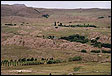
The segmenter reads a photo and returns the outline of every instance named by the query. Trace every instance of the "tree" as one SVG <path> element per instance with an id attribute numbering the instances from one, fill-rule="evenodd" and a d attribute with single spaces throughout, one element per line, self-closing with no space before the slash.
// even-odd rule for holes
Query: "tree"
<path id="1" fill-rule="evenodd" d="M 27 60 L 28 61 L 30 61 L 29 57 Z"/>
<path id="2" fill-rule="evenodd" d="M 36 61 L 37 61 L 37 58 L 33 59 Z"/>
<path id="3" fill-rule="evenodd" d="M 54 26 L 56 26 L 56 22 L 54 22 Z"/>
<path id="4" fill-rule="evenodd" d="M 50 60 L 53 60 L 53 58 L 50 58 Z"/>
<path id="5" fill-rule="evenodd" d="M 52 73 L 48 74 L 51 75 L 51 74 Z"/>
<path id="6" fill-rule="evenodd" d="M 26 61 L 26 58 L 24 58 L 22 59 L 20 60 L 24 62 Z"/>
<path id="7" fill-rule="evenodd" d="M 21 58 L 17 60 L 20 62 L 23 60 Z"/>
<path id="8" fill-rule="evenodd" d="M 45 58 L 41 58 L 41 60 L 45 60 Z"/>
<path id="9" fill-rule="evenodd" d="M 56 62 L 54 60 L 50 60 L 46 62 L 48 63 L 46 64 L 52 64 Z"/>
<path id="10" fill-rule="evenodd" d="M 10 62 L 13 62 L 13 60 L 10 60 Z"/>
<path id="11" fill-rule="evenodd" d="M 63 26 L 61 22 L 58 26 Z"/>
<path id="12" fill-rule="evenodd" d="M 34 60 L 33 56 L 30 60 L 30 61 L 34 61 Z"/>

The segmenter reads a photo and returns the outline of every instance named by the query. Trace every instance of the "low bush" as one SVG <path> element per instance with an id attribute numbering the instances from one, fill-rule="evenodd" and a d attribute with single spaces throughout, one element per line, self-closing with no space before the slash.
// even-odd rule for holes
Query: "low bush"
<path id="1" fill-rule="evenodd" d="M 103 16 L 99 16 L 98 19 L 105 18 Z"/>
<path id="2" fill-rule="evenodd" d="M 94 25 L 88 25 L 90 24 L 86 25 L 85 24 L 83 25 L 78 24 L 76 25 L 64 25 L 61 23 L 57 26 L 66 27 L 92 27 L 96 28 L 96 26 Z"/>
<path id="3" fill-rule="evenodd" d="M 85 36 L 81 36 L 78 34 L 73 34 L 75 35 L 71 35 L 67 37 L 62 37 L 58 39 L 63 39 L 73 42 L 74 42 L 87 43 L 89 41 Z"/>
<path id="4" fill-rule="evenodd" d="M 107 48 L 111 48 L 111 44 L 107 43 L 102 43 L 101 46 Z"/>
<path id="5" fill-rule="evenodd" d="M 73 69 L 75 72 L 80 70 L 81 67 L 74 67 Z"/>
<path id="6" fill-rule="evenodd" d="M 107 51 L 106 50 L 102 50 L 102 53 L 111 53 L 111 50 Z"/>
<path id="7" fill-rule="evenodd" d="M 55 36 L 49 36 L 46 38 L 50 39 L 54 39 Z"/>
<path id="8" fill-rule="evenodd" d="M 76 56 L 72 58 L 69 58 L 69 61 L 78 61 L 82 60 L 81 56 Z"/>
<path id="9" fill-rule="evenodd" d="M 13 26 L 13 24 L 12 24 L 6 24 L 4 25 Z"/>
<path id="10" fill-rule="evenodd" d="M 44 14 L 44 15 L 41 16 L 47 18 L 50 16 L 48 14 Z"/>
<path id="11" fill-rule="evenodd" d="M 54 60 L 49 60 L 48 59 L 47 64 L 50 64 L 61 63 L 62 61 L 58 59 Z"/>
<path id="12" fill-rule="evenodd" d="M 100 53 L 100 50 L 93 50 L 90 52 L 95 53 Z"/>
<path id="13" fill-rule="evenodd" d="M 83 53 L 87 53 L 87 51 L 83 49 L 83 50 L 80 51 Z"/>
<path id="14" fill-rule="evenodd" d="M 47 64 L 54 64 L 56 62 L 54 60 L 51 60 L 47 61 Z"/>

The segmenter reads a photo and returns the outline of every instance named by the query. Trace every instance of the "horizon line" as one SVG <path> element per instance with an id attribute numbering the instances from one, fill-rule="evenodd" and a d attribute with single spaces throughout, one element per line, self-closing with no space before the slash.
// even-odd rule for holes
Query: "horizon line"
<path id="1" fill-rule="evenodd" d="M 95 8 L 97 7 L 80 7 L 70 8 L 66 8 L 54 7 L 38 7 L 32 6 L 28 6 L 24 4 L 19 4 L 21 5 L 25 5 L 27 7 L 39 8 L 52 9 L 112 9 L 110 8 L 99 7 Z M 16 5 L 14 4 L 2 4 L 1 2 L 1 5 Z"/>

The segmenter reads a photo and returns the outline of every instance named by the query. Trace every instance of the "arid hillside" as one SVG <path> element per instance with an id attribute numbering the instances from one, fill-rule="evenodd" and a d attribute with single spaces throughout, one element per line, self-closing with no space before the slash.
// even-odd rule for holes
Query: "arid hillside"
<path id="1" fill-rule="evenodd" d="M 76 74 L 87 74 L 92 73 L 96 75 L 97 74 L 101 75 L 105 74 L 106 75 L 110 75 L 111 55 L 111 9 L 101 9 L 97 8 L 89 9 L 50 9 L 40 8 L 28 7 L 24 4 L 4 5 L 2 3 L 1 8 L 1 58 L 2 74 L 17 74 L 21 75 L 27 74 L 46 74 L 48 75 L 49 73 L 56 74 L 60 74 L 67 75 L 71 73 L 75 75 Z M 15 71 L 20 71 L 22 70 L 24 72 L 17 72 Z M 26 71 L 31 71 L 31 73 L 29 72 L 27 73 Z M 24 70 L 27 69 L 29 70 Z"/>
<path id="2" fill-rule="evenodd" d="M 47 13 L 47 11 L 46 9 L 45 8 L 43 12 L 43 9 L 39 8 L 41 9 L 31 8 L 33 7 L 28 7 L 23 4 L 15 4 L 13 5 L 1 5 L 1 15 L 2 17 L 7 16 L 17 16 L 24 17 L 35 18 L 42 17 L 40 16 Z"/>

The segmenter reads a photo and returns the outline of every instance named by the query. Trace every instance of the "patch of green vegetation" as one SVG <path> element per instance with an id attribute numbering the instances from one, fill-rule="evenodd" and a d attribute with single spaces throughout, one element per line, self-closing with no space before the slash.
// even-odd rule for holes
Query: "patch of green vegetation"
<path id="1" fill-rule="evenodd" d="M 18 33 L 18 30 L 20 30 L 20 28 L 14 28 L 6 26 L 2 26 L 1 29 L 2 27 L 1 32 L 6 33 Z"/>
<path id="2" fill-rule="evenodd" d="M 75 72 L 80 70 L 81 67 L 80 66 L 78 67 L 74 67 L 73 69 Z"/>
<path id="3" fill-rule="evenodd" d="M 99 16 L 98 19 L 100 19 L 105 18 L 103 16 Z"/>
<path id="4" fill-rule="evenodd" d="M 107 43 L 96 42 L 98 41 L 96 40 L 91 40 L 91 44 L 92 42 L 91 46 L 92 45 L 95 47 L 102 48 L 100 47 L 111 48 L 111 44 Z"/>
<path id="5" fill-rule="evenodd" d="M 81 67 L 79 70 L 77 69 L 80 73 L 75 73 L 75 75 L 93 75 L 91 74 L 98 75 L 96 74 L 101 75 L 110 75 L 111 73 L 111 63 L 106 62 L 106 63 L 89 62 L 82 63 L 76 62 L 69 62 L 65 63 L 53 64 L 49 64 L 35 65 L 23 66 L 19 66 L 5 67 L 1 67 L 2 71 L 7 70 L 19 70 L 23 69 L 32 70 L 32 72 L 30 73 L 26 72 L 21 74 L 26 75 L 30 75 L 28 74 L 33 75 L 49 75 L 51 73 L 53 75 L 67 75 L 72 72 L 74 72 L 73 69 L 73 67 L 77 67 L 77 68 Z M 93 73 L 97 71 L 98 71 L 98 73 Z M 38 72 L 35 72 L 36 71 Z"/>
<path id="6" fill-rule="evenodd" d="M 91 50 L 91 53 L 100 53 L 100 50 Z"/>
<path id="7" fill-rule="evenodd" d="M 83 25 L 79 25 L 81 24 L 75 25 L 64 25 L 61 23 L 57 26 L 66 27 L 92 27 L 96 28 L 96 26 L 94 25 L 88 25 L 90 24 L 86 25 L 85 24 Z"/>
<path id="8" fill-rule="evenodd" d="M 67 37 L 62 37 L 59 39 L 64 39 L 72 42 L 76 42 L 87 43 L 88 41 L 88 40 L 85 36 L 81 36 L 77 34 L 72 35 Z"/>
<path id="9" fill-rule="evenodd" d="M 68 62 L 69 61 L 78 61 L 82 60 L 82 57 L 80 56 L 76 56 L 72 58 L 69 58 Z"/>
<path id="10" fill-rule="evenodd" d="M 41 16 L 47 18 L 50 16 L 48 14 L 44 14 L 44 15 Z"/>
<path id="11" fill-rule="evenodd" d="M 80 51 L 83 53 L 87 53 L 87 51 L 83 49 L 83 50 Z"/>
<path id="12" fill-rule="evenodd" d="M 111 53 L 111 50 L 105 51 L 107 50 L 102 50 L 102 53 Z"/>

